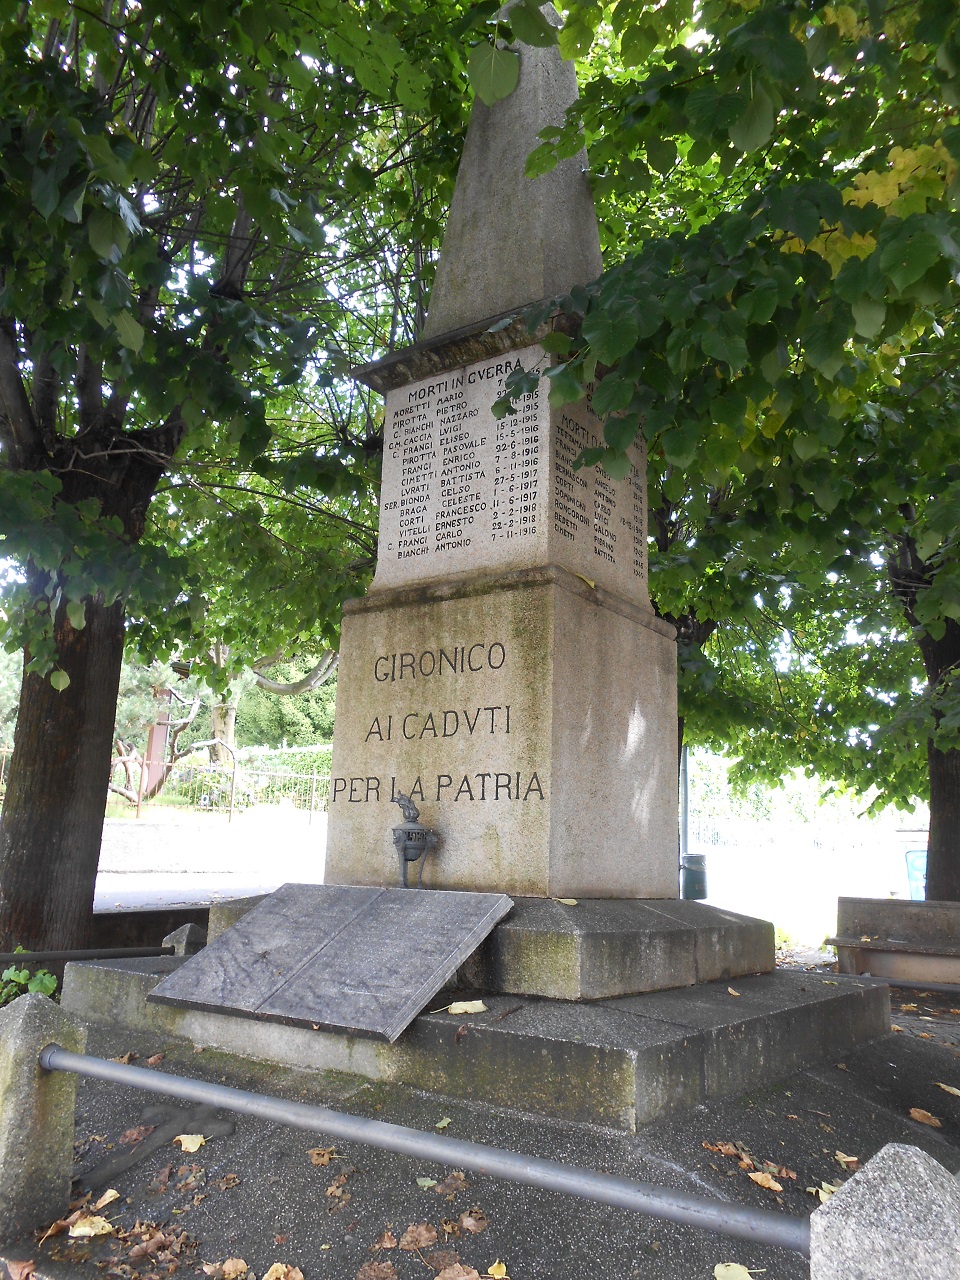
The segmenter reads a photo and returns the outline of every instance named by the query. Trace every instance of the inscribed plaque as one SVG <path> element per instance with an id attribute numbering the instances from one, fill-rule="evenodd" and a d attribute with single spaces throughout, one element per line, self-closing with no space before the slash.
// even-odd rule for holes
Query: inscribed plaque
<path id="1" fill-rule="evenodd" d="M 513 906 L 506 895 L 350 886 L 287 884 L 266 899 L 205 948 L 157 985 L 148 999 L 169 1005 L 244 1015 L 261 1020 L 371 1035 L 394 1041 Z"/>

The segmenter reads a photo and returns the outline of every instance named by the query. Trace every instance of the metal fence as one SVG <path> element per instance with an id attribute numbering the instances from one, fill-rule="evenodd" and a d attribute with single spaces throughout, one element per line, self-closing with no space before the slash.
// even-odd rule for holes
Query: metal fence
<path id="1" fill-rule="evenodd" d="M 237 760 L 233 765 L 221 766 L 210 764 L 177 764 L 171 771 L 161 791 L 154 800 L 145 800 L 141 786 L 137 804 L 138 817 L 146 805 L 161 806 L 201 813 L 221 814 L 228 817 L 260 805 L 281 806 L 312 814 L 326 811 L 329 797 L 329 773 L 313 768 L 306 772 L 293 769 L 265 769 L 258 765 Z M 123 768 L 116 765 L 114 773 L 122 782 Z"/>
<path id="2" fill-rule="evenodd" d="M 108 803 L 109 816 L 140 816 L 145 810 L 161 808 L 232 816 L 260 805 L 283 806 L 310 815 L 327 811 L 331 778 L 327 770 L 314 766 L 307 768 L 266 768 L 256 762 L 239 759 L 227 766 L 184 762 L 174 766 L 158 794 L 152 799 L 147 796 L 146 777 L 138 761 L 128 770 L 119 759 L 114 764 L 110 782 L 126 794 L 111 791 Z M 0 803 L 3 798 L 12 749 L 0 747 Z"/>

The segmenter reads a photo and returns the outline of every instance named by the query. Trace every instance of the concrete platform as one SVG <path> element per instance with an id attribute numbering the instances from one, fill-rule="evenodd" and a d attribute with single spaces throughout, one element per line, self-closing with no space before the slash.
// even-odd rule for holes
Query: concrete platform
<path id="1" fill-rule="evenodd" d="M 778 972 L 689 988 L 585 1003 L 485 994 L 486 1013 L 454 1016 L 442 1010 L 454 994 L 438 995 L 433 1011 L 420 1015 L 395 1044 L 232 1016 L 147 1003 L 147 994 L 181 961 L 176 956 L 156 959 L 91 962 L 66 966 L 63 1006 L 92 1021 L 186 1037 L 196 1044 L 288 1066 L 334 1070 L 545 1116 L 590 1123 L 628 1132 L 678 1108 L 743 1092 L 819 1062 L 830 1060 L 889 1031 L 889 993 L 885 984 L 868 978 L 826 978 L 816 974 Z"/>

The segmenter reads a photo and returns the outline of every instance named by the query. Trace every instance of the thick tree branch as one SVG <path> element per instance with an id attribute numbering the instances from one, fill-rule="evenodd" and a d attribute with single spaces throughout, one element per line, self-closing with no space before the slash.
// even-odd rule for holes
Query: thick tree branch
<path id="1" fill-rule="evenodd" d="M 337 669 L 339 656 L 336 652 L 327 650 L 309 673 L 296 682 L 286 683 L 277 682 L 262 674 L 262 667 L 273 665 L 278 659 L 274 658 L 253 664 L 253 672 L 258 686 L 268 692 L 287 695 L 295 695 L 304 693 L 316 688 L 332 676 Z"/>

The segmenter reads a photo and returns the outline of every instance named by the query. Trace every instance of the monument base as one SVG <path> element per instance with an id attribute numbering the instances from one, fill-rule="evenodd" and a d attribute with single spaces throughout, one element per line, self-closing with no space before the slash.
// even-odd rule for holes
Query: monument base
<path id="1" fill-rule="evenodd" d="M 517 898 L 507 919 L 501 921 L 460 970 L 459 979 L 466 985 L 491 993 L 534 995 L 570 1001 L 593 1000 L 678 988 L 775 969 L 775 941 L 773 924 L 697 902 L 674 899 L 640 900 L 579 899 L 568 904 L 554 899 Z"/>
<path id="2" fill-rule="evenodd" d="M 502 1107 L 630 1132 L 668 1112 L 761 1087 L 821 1061 L 834 1061 L 857 1045 L 889 1033 L 889 993 L 886 985 L 868 978 L 825 978 L 816 974 L 781 971 L 678 990 L 583 1003 L 501 995 L 484 995 L 482 1013 L 466 1015 L 446 1011 L 452 997 L 442 996 L 392 1044 L 361 1037 L 147 1002 L 150 991 L 183 961 L 178 956 L 153 959 L 85 962 L 67 965 L 62 1006 L 88 1020 L 184 1037 L 198 1045 L 290 1067 L 343 1072 Z"/>

